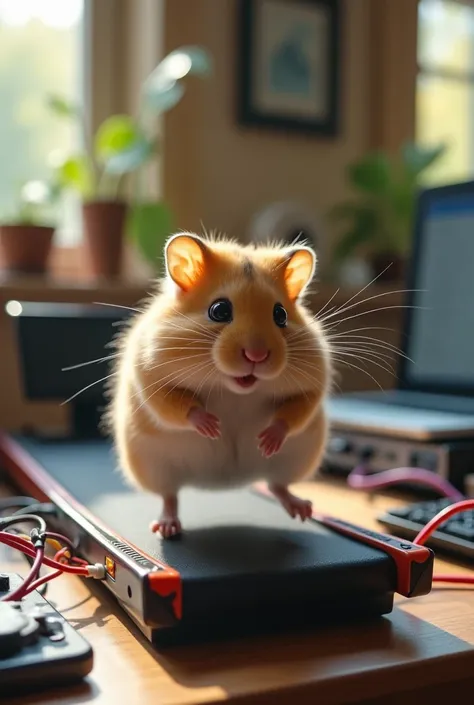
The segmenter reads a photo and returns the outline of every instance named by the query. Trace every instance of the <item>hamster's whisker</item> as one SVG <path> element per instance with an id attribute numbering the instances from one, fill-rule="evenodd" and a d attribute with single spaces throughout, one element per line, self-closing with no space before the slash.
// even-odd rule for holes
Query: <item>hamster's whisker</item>
<path id="1" fill-rule="evenodd" d="M 366 370 L 356 365 L 355 364 L 344 359 L 340 360 L 336 358 L 334 361 L 339 364 L 349 367 L 353 369 L 361 372 L 371 378 L 380 389 L 383 393 L 385 391 L 377 379 Z"/>
<path id="2" fill-rule="evenodd" d="M 351 352 L 344 352 L 338 354 L 338 360 L 349 358 L 354 359 L 361 362 L 366 362 L 372 364 L 389 373 L 395 376 L 395 371 L 393 367 L 387 363 L 375 360 L 376 359 L 360 354 L 355 354 Z"/>
<path id="3" fill-rule="evenodd" d="M 157 354 L 174 350 L 178 350 L 183 352 L 188 351 L 193 351 L 200 350 L 210 352 L 212 348 L 209 346 L 173 346 L 169 347 L 164 348 L 160 347 L 155 349 L 155 354 Z M 194 356 L 189 356 L 192 357 Z"/>
<path id="4" fill-rule="evenodd" d="M 217 334 L 213 334 L 211 330 L 210 332 L 205 326 L 194 320 L 190 317 L 178 311 L 175 311 L 176 313 L 188 321 L 193 325 L 198 327 L 200 331 L 202 331 L 208 335 L 208 336 L 212 336 L 217 337 Z"/>
<path id="5" fill-rule="evenodd" d="M 362 293 L 375 283 L 390 267 L 392 263 L 390 263 L 370 281 L 351 297 L 343 304 L 339 308 L 345 306 L 358 297 Z"/>
<path id="6" fill-rule="evenodd" d="M 406 290 L 401 290 L 385 291 L 355 302 L 349 305 L 343 305 L 337 308 L 331 313 L 319 318 L 323 322 L 324 322 L 334 317 L 342 314 L 346 312 L 364 304 L 370 301 L 392 295 L 408 293 L 413 290 Z"/>
<path id="7" fill-rule="evenodd" d="M 131 395 L 133 399 L 133 397 L 139 396 L 152 387 L 159 383 L 169 379 L 171 377 L 178 373 L 174 370 L 164 376 L 160 376 L 159 380 L 156 380 L 142 389 L 138 391 Z M 176 358 L 172 360 L 168 361 L 169 363 L 174 362 L 178 362 L 189 359 L 189 356 L 184 358 Z M 152 367 L 154 368 L 149 369 L 156 369 L 156 367 Z M 166 363 L 161 363 L 164 364 Z"/>
<path id="8" fill-rule="evenodd" d="M 318 318 L 322 315 L 323 312 L 329 305 L 337 295 L 339 293 L 340 289 L 339 287 L 333 294 L 329 300 L 322 306 L 316 314 L 315 317 Z"/>
<path id="9" fill-rule="evenodd" d="M 393 364 L 394 360 L 393 355 L 389 354 L 386 352 L 375 351 L 370 349 L 357 347 L 343 346 L 345 347 L 334 348 L 331 350 L 332 354 L 342 354 L 351 353 L 369 356 L 373 357 L 375 359 L 382 359 Z"/>
<path id="10" fill-rule="evenodd" d="M 187 355 L 179 357 L 173 357 L 168 360 L 164 360 L 148 368 L 149 372 L 150 371 L 157 369 L 164 365 L 171 364 L 177 362 L 181 362 L 198 358 L 208 356 L 208 352 L 201 353 L 195 353 L 192 355 Z"/>
<path id="11" fill-rule="evenodd" d="M 61 369 L 62 372 L 69 371 L 81 368 L 92 364 L 99 363 L 106 361 L 111 360 L 119 356 L 120 353 L 110 355 L 80 363 L 66 367 Z"/>
<path id="12" fill-rule="evenodd" d="M 368 336 L 340 336 L 342 341 L 336 341 L 336 346 L 340 344 L 340 342 L 345 343 L 350 343 L 358 345 L 369 345 L 376 348 L 384 349 L 404 358 L 414 364 L 414 361 L 408 356 L 398 347 L 386 341 L 382 341 Z M 329 338 L 329 343 L 332 345 L 334 338 Z"/>
<path id="13" fill-rule="evenodd" d="M 153 390 L 151 394 L 145 399 L 141 403 L 136 410 L 137 411 L 147 404 L 153 396 L 170 384 L 172 384 L 178 380 L 176 384 L 172 389 L 175 389 L 179 385 L 183 383 L 190 374 L 189 370 L 182 374 L 182 371 L 177 373 L 171 373 L 168 377 L 167 381 L 158 388 Z M 205 363 L 200 366 L 194 366 L 190 373 L 194 373 L 203 369 L 210 363 Z M 163 378 L 148 386 L 143 390 L 141 390 L 140 394 L 163 381 Z"/>
<path id="14" fill-rule="evenodd" d="M 292 364 L 289 364 L 289 369 L 292 370 L 301 375 L 310 381 L 311 381 L 312 385 L 316 384 L 318 389 L 322 391 L 322 386 L 314 376 L 310 374 L 310 371 L 314 371 L 315 375 L 321 372 L 320 368 L 316 365 L 305 360 L 298 360 L 297 358 L 292 360 Z M 302 365 L 306 366 L 308 370 L 301 369 Z"/>
<path id="15" fill-rule="evenodd" d="M 376 341 L 352 339 L 346 339 L 342 339 L 337 341 L 328 340 L 329 349 L 333 350 L 344 349 L 348 347 L 352 347 L 362 349 L 371 350 L 375 352 L 383 351 L 391 354 L 392 358 L 395 355 L 400 355 L 402 352 L 397 349 Z"/>
<path id="16" fill-rule="evenodd" d="M 382 307 L 371 309 L 367 311 L 363 311 L 356 314 L 353 314 L 333 323 L 327 327 L 327 330 L 332 330 L 332 329 L 345 323 L 350 320 L 375 313 L 383 311 L 405 309 L 417 310 L 418 309 L 422 310 L 426 310 L 425 307 L 421 307 L 405 305 L 392 305 L 390 306 Z"/>
<path id="17" fill-rule="evenodd" d="M 62 406 L 68 403 L 84 392 L 96 385 L 109 379 L 118 373 L 114 372 L 102 378 L 91 383 L 83 388 L 61 403 L 61 407 Z"/>
<path id="18" fill-rule="evenodd" d="M 166 326 L 177 330 L 181 333 L 189 332 L 195 336 L 201 335 L 201 339 L 213 341 L 217 338 L 217 335 L 210 333 L 203 333 L 205 332 L 195 328 L 193 329 L 180 325 L 175 324 L 167 320 Z"/>
<path id="19" fill-rule="evenodd" d="M 301 385 L 294 374 L 292 372 L 291 368 L 288 368 L 287 371 L 291 378 L 298 387 L 303 395 L 305 396 L 309 402 L 309 398 L 308 393 Z"/>
<path id="20" fill-rule="evenodd" d="M 362 332 L 371 331 L 382 331 L 389 332 L 395 334 L 396 330 L 392 328 L 375 326 L 365 326 L 363 327 L 353 328 L 346 331 L 342 331 L 339 333 L 332 333 L 330 336 L 331 338 L 345 336 L 351 334 Z"/>
<path id="21" fill-rule="evenodd" d="M 334 345 L 330 344 L 330 351 L 335 352 L 347 350 L 357 352 L 357 351 L 370 353 L 376 356 L 384 357 L 393 361 L 399 354 L 398 352 L 386 347 L 382 345 L 377 345 L 373 343 L 344 341 L 342 344 Z"/>
<path id="22" fill-rule="evenodd" d="M 184 379 L 180 380 L 165 394 L 165 398 L 171 393 L 178 387 L 186 381 L 190 375 L 187 375 Z M 211 365 L 211 362 L 206 364 L 198 370 L 201 374 L 206 370 L 207 366 Z M 197 390 L 193 392 L 193 399 L 197 396 L 203 382 L 202 381 Z M 204 382 L 212 371 L 212 367 L 211 370 L 204 378 Z M 196 372 L 194 371 L 191 373 L 193 374 Z"/>
<path id="23" fill-rule="evenodd" d="M 182 341 L 189 343 L 199 343 L 208 346 L 210 349 L 212 345 L 208 343 L 201 338 L 180 337 L 176 336 L 160 336 L 159 341 L 163 340 Z"/>
<path id="24" fill-rule="evenodd" d="M 214 371 L 214 367 L 212 364 L 210 370 L 201 381 L 198 387 L 193 394 L 194 397 L 197 397 L 203 388 L 205 384 Z"/>
<path id="25" fill-rule="evenodd" d="M 116 304 L 105 302 L 93 302 L 93 305 L 98 305 L 108 307 L 116 308 L 138 313 L 143 313 L 145 312 L 141 309 L 131 307 L 124 305 Z"/>

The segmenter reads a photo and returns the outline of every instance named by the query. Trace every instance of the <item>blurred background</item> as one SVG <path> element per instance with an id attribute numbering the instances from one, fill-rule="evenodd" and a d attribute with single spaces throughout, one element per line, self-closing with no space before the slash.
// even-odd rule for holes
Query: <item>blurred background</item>
<path id="1" fill-rule="evenodd" d="M 407 261 L 410 253 L 416 192 L 421 186 L 471 180 L 474 164 L 474 2 L 467 0 L 211 0 L 0 0 L 0 426 L 28 425 L 42 413 L 60 413 L 23 401 L 15 344 L 3 310 L 8 300 L 105 301 L 133 306 L 146 292 L 149 279 L 161 273 L 163 241 L 177 229 L 220 231 L 245 242 L 277 237 L 290 242 L 303 237 L 316 246 L 320 260 L 317 287 L 311 302 L 317 311 L 328 303 L 339 307 L 376 276 L 367 296 L 385 296 L 359 305 L 373 311 L 366 324 L 387 328 L 379 337 L 391 346 L 399 343 Z M 372 364 L 367 372 L 347 366 L 341 373 L 341 389 L 391 387 L 394 375 Z"/>

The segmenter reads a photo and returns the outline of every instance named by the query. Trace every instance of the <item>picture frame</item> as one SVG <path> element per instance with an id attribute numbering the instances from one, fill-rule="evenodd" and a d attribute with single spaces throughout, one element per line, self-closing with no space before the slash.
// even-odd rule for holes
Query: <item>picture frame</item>
<path id="1" fill-rule="evenodd" d="M 340 0 L 240 0 L 239 37 L 238 45 L 239 59 L 239 77 L 238 120 L 241 125 L 266 127 L 294 132 L 306 132 L 334 138 L 339 131 L 340 54 L 341 34 L 341 13 Z"/>

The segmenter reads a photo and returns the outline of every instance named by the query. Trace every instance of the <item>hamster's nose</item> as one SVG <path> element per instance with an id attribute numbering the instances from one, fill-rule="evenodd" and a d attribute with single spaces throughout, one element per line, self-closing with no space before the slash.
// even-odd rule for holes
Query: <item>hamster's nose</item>
<path id="1" fill-rule="evenodd" d="M 253 363 L 259 363 L 263 362 L 269 358 L 270 352 L 269 350 L 262 348 L 253 348 L 251 349 L 243 349 L 242 353 L 245 359 Z"/>

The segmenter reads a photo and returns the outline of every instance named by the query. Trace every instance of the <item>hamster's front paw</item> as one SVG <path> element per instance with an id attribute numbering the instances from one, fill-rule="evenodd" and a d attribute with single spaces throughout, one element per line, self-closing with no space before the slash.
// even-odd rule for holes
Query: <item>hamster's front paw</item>
<path id="1" fill-rule="evenodd" d="M 259 447 L 264 457 L 268 458 L 277 453 L 278 453 L 286 439 L 288 432 L 288 427 L 285 421 L 281 420 L 277 420 L 264 430 L 258 437 L 259 443 Z"/>
<path id="2" fill-rule="evenodd" d="M 203 436 L 208 438 L 215 439 L 219 438 L 221 434 L 220 429 L 220 420 L 214 415 L 209 413 L 203 409 L 195 406 L 188 414 L 188 418 L 198 433 Z"/>

